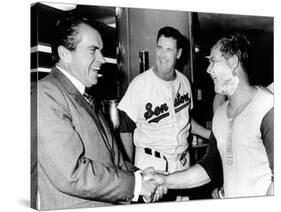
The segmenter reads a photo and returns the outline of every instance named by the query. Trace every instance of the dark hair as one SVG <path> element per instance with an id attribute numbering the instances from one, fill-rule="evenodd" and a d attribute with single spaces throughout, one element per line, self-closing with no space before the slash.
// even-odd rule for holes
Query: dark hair
<path id="1" fill-rule="evenodd" d="M 164 35 L 166 37 L 171 37 L 175 39 L 177 44 L 177 49 L 182 48 L 182 43 L 183 37 L 181 33 L 176 29 L 172 27 L 168 26 L 161 28 L 158 32 L 157 39 L 157 43 L 158 41 L 160 36 Z"/>
<path id="2" fill-rule="evenodd" d="M 239 61 L 245 70 L 246 72 L 249 67 L 249 53 L 251 45 L 251 44 L 247 39 L 245 35 L 241 33 L 237 33 L 224 37 L 217 41 L 217 42 L 214 47 L 219 47 L 222 54 L 226 59 L 230 58 L 230 57 L 235 55 L 238 57 Z"/>
<path id="3" fill-rule="evenodd" d="M 77 46 L 80 41 L 78 35 L 77 37 L 78 31 L 78 26 L 81 24 L 85 24 L 90 25 L 87 20 L 88 19 L 81 18 L 77 16 L 71 15 L 68 14 L 60 19 L 56 24 L 55 29 L 55 34 L 53 38 L 52 46 L 53 62 L 56 63 L 60 60 L 58 54 L 57 49 L 59 46 L 63 46 L 68 49 L 72 51 L 76 49 Z"/>

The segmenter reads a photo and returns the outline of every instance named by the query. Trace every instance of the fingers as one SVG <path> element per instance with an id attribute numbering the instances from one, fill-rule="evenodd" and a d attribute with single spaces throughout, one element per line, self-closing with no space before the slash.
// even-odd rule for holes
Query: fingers
<path id="1" fill-rule="evenodd" d="M 154 202 L 159 200 L 160 199 L 166 194 L 167 194 L 168 189 L 167 188 L 166 186 L 158 186 L 154 194 L 153 199 L 152 201 Z"/>
<path id="2" fill-rule="evenodd" d="M 147 181 L 143 179 L 145 178 L 142 178 L 141 192 L 140 195 L 147 197 L 147 199 L 153 198 L 152 197 L 154 194 L 157 187 L 155 182 L 153 181 Z"/>
<path id="3" fill-rule="evenodd" d="M 212 191 L 212 198 L 214 199 L 218 199 L 219 197 L 219 190 L 220 189 L 216 188 Z"/>
<path id="4" fill-rule="evenodd" d="M 156 180 L 155 182 L 154 180 L 146 181 L 144 179 L 143 184 L 144 192 L 142 192 L 143 197 L 145 202 L 149 202 L 153 201 L 153 202 L 157 201 L 162 198 L 166 193 L 167 195 L 168 189 L 166 185 L 159 185 Z"/>
<path id="5" fill-rule="evenodd" d="M 166 176 L 167 178 L 168 173 L 164 171 L 159 171 L 158 169 L 157 173 L 153 167 L 148 167 L 141 172 L 142 176 L 142 191 L 141 195 L 142 195 L 145 202 L 157 201 L 160 199 L 167 193 L 168 189 L 166 185 L 165 186 L 166 180 Z"/>

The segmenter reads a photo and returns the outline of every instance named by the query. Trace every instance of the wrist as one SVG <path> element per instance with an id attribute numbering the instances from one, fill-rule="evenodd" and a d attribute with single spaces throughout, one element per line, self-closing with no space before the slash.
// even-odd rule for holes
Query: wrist
<path id="1" fill-rule="evenodd" d="M 163 177 L 163 185 L 166 185 L 168 189 L 170 188 L 171 184 L 170 180 L 171 182 L 171 175 L 166 175 L 164 176 Z"/>

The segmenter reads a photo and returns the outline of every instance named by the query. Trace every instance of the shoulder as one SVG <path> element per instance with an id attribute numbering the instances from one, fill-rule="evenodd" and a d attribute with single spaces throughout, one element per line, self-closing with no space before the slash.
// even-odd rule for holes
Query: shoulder
<path id="1" fill-rule="evenodd" d="M 50 100 L 51 99 L 58 101 L 62 101 L 64 98 L 65 94 L 65 90 L 56 77 L 51 74 L 49 74 L 44 78 L 38 81 L 34 87 L 35 87 L 37 96 L 40 100 L 46 99 Z"/>
<path id="2" fill-rule="evenodd" d="M 175 71 L 177 75 L 177 78 L 178 76 L 181 80 L 182 79 L 189 81 L 188 79 L 184 74 L 177 70 L 175 70 Z"/>
<path id="3" fill-rule="evenodd" d="M 37 83 L 37 87 L 38 91 L 54 90 L 58 89 L 58 84 L 56 82 L 57 80 L 50 74 L 48 75 L 44 78 L 38 81 Z"/>
<path id="4" fill-rule="evenodd" d="M 256 104 L 260 106 L 258 107 L 262 107 L 269 108 L 273 107 L 274 103 L 274 97 L 272 93 L 270 91 L 263 87 L 258 87 L 258 89 L 256 97 Z"/>
<path id="5" fill-rule="evenodd" d="M 185 87 L 189 90 L 191 90 L 191 85 L 189 79 L 182 73 L 176 70 L 175 69 L 177 76 L 178 80 L 182 83 L 183 83 L 183 86 L 187 86 Z"/>
<path id="6" fill-rule="evenodd" d="M 258 97 L 261 98 L 273 98 L 273 93 L 268 89 L 262 86 L 258 86 L 260 87 L 257 87 L 258 91 Z"/>
<path id="7" fill-rule="evenodd" d="M 146 84 L 150 84 L 151 81 L 153 81 L 153 76 L 152 69 L 150 69 L 136 76 L 130 83 L 129 88 L 139 88 L 143 89 L 145 85 Z"/>
<path id="8" fill-rule="evenodd" d="M 175 70 L 176 72 L 177 78 L 181 81 L 183 81 L 189 85 L 190 85 L 190 82 L 188 78 L 186 77 L 188 76 L 186 76 L 182 73 L 177 70 Z"/>
<path id="9" fill-rule="evenodd" d="M 226 100 L 226 101 L 219 105 L 215 111 L 214 113 L 214 117 L 219 117 L 221 115 L 225 114 L 226 112 L 227 107 L 229 103 L 229 100 Z"/>

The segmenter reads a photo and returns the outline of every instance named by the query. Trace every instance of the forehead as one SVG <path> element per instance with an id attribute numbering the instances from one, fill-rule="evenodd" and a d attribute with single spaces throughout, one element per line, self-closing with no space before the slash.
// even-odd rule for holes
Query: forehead
<path id="1" fill-rule="evenodd" d="M 101 48 L 103 47 L 103 44 L 101 36 L 99 32 L 90 26 L 85 24 L 81 24 L 78 29 L 78 35 L 80 38 L 80 43 L 77 45 L 84 46 L 95 46 Z"/>
<path id="2" fill-rule="evenodd" d="M 163 35 L 161 35 L 158 40 L 157 45 L 160 46 L 168 48 L 176 48 L 177 44 L 176 39 L 175 39 L 171 37 L 166 37 Z"/>
<path id="3" fill-rule="evenodd" d="M 216 45 L 213 47 L 212 47 L 210 55 L 211 58 L 215 58 L 222 57 L 222 52 L 220 50 L 220 46 Z"/>

